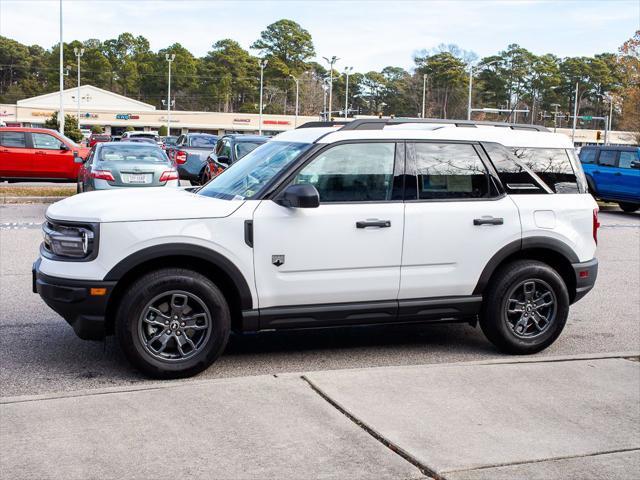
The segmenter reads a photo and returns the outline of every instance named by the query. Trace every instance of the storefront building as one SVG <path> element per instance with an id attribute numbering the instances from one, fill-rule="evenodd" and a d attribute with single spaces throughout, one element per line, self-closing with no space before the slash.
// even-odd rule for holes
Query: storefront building
<path id="1" fill-rule="evenodd" d="M 107 134 L 120 135 L 129 127 L 145 131 L 156 131 L 163 125 L 167 125 L 167 110 L 157 110 L 154 106 L 86 84 L 80 88 L 80 127 L 89 129 L 95 125 L 101 125 Z M 170 116 L 172 135 L 190 132 L 204 132 L 216 134 L 233 133 L 257 133 L 259 129 L 259 114 L 205 112 L 172 110 Z M 23 126 L 40 127 L 55 112 L 59 110 L 60 97 L 58 92 L 52 93 L 18 101 L 16 105 L 0 104 L 0 120 L 8 126 Z M 309 121 L 317 121 L 319 117 L 299 116 L 296 123 L 296 117 L 292 115 L 275 115 L 263 114 L 262 129 L 264 134 L 273 134 L 292 129 Z M 65 115 L 78 115 L 77 87 L 63 91 Z"/>

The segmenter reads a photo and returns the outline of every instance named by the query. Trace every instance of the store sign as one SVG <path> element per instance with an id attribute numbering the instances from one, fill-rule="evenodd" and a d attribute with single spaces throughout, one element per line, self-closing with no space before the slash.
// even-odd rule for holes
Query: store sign
<path id="1" fill-rule="evenodd" d="M 42 117 L 49 117 L 54 113 L 52 112 L 36 111 L 32 111 L 34 112 L 31 112 L 31 116 Z"/>
<path id="2" fill-rule="evenodd" d="M 7 110 L 4 110 L 0 112 L 0 117 L 4 117 L 13 116 L 13 114 L 8 112 Z"/>
<path id="3" fill-rule="evenodd" d="M 135 120 L 140 118 L 139 115 L 129 114 L 116 114 L 115 118 L 118 120 Z"/>
<path id="4" fill-rule="evenodd" d="M 234 124 L 247 124 L 251 123 L 251 119 L 249 118 L 234 118 L 233 121 Z"/>
<path id="5" fill-rule="evenodd" d="M 264 119 L 263 124 L 268 125 L 291 125 L 291 123 L 290 121 L 282 120 L 265 120 Z"/>
<path id="6" fill-rule="evenodd" d="M 169 119 L 165 116 L 160 116 L 162 117 L 159 117 L 158 121 L 163 122 L 169 121 L 167 120 Z M 176 119 L 172 118 L 171 121 L 172 125 L 174 123 L 179 123 L 180 121 L 180 119 Z"/>
<path id="7" fill-rule="evenodd" d="M 81 118 L 90 119 L 97 119 L 98 117 L 98 115 L 94 113 L 85 112 L 85 113 L 80 114 Z"/>

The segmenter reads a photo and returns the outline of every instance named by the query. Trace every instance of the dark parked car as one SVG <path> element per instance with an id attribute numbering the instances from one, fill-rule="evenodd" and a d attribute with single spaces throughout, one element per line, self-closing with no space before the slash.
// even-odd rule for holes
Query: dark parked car
<path id="1" fill-rule="evenodd" d="M 640 147 L 608 146 L 586 146 L 581 149 L 579 156 L 586 176 L 590 191 L 594 196 L 603 200 L 618 203 L 621 209 L 626 212 L 634 212 L 640 208 Z"/>
<path id="2" fill-rule="evenodd" d="M 177 171 L 163 150 L 152 142 L 152 143 L 127 141 L 104 143 L 100 143 L 93 147 L 79 172 L 77 189 L 78 193 L 94 190 L 104 190 L 122 187 L 157 187 L 162 186 L 177 187 L 179 183 Z"/>
<path id="3" fill-rule="evenodd" d="M 258 147 L 268 141 L 270 137 L 254 135 L 234 134 L 222 136 L 217 142 L 215 150 L 208 158 L 203 177 L 204 182 L 218 175 L 232 164 L 239 160 Z"/>
<path id="4" fill-rule="evenodd" d="M 176 145 L 167 149 L 169 157 L 174 161 L 178 168 L 180 179 L 189 180 L 192 185 L 200 185 L 205 181 L 204 176 L 205 168 L 209 154 L 215 150 L 217 140 L 219 136 L 203 133 L 190 133 L 179 136 Z"/>
<path id="5" fill-rule="evenodd" d="M 98 143 L 109 142 L 111 141 L 111 136 L 107 134 L 98 134 L 92 133 L 89 138 L 88 141 L 88 145 L 90 148 L 94 146 Z"/>
<path id="6" fill-rule="evenodd" d="M 176 145 L 178 138 L 177 136 L 163 136 L 165 137 L 160 137 L 162 144 L 162 148 L 166 150 L 166 149 Z"/>

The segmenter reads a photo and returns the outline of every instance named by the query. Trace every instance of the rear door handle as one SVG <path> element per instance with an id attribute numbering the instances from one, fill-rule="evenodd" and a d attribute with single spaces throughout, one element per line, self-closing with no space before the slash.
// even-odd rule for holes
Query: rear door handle
<path id="1" fill-rule="evenodd" d="M 622 173 L 621 172 L 617 172 L 612 175 L 616 176 L 622 176 Z"/>
<path id="2" fill-rule="evenodd" d="M 368 220 L 364 221 L 356 221 L 356 228 L 361 229 L 370 227 L 383 228 L 387 228 L 391 226 L 390 220 Z"/>
<path id="3" fill-rule="evenodd" d="M 493 217 L 488 216 L 486 217 L 478 218 L 474 219 L 473 224 L 477 226 L 480 225 L 501 225 L 505 224 L 503 218 Z"/>

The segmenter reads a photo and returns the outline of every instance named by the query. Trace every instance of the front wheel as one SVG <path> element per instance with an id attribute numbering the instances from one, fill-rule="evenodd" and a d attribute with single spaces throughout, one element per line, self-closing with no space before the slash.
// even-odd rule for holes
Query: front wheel
<path id="1" fill-rule="evenodd" d="M 623 211 L 628 213 L 632 213 L 636 211 L 640 208 L 640 204 L 621 202 L 620 201 L 619 206 Z"/>
<path id="2" fill-rule="evenodd" d="M 569 310 L 569 295 L 564 281 L 554 269 L 542 262 L 531 260 L 520 260 L 506 265 L 499 270 L 493 278 L 490 287 L 484 296 L 480 322 L 481 327 L 487 338 L 502 351 L 513 354 L 530 354 L 538 352 L 546 348 L 556 340 L 565 326 Z"/>
<path id="3" fill-rule="evenodd" d="M 213 282 L 206 277 L 194 271 L 178 268 L 172 268 L 151 272 L 138 279 L 128 290 L 119 307 L 116 322 L 116 334 L 125 354 L 131 363 L 149 376 L 162 379 L 188 377 L 203 371 L 217 359 L 225 348 L 230 332 L 230 312 L 224 296 Z"/>

